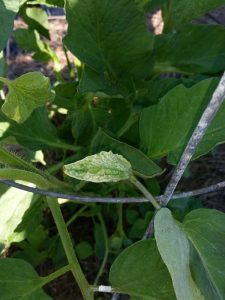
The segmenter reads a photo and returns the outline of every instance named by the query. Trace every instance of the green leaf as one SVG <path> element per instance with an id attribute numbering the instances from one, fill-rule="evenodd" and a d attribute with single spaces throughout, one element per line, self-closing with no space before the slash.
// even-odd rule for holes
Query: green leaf
<path id="1" fill-rule="evenodd" d="M 0 300 L 50 300 L 51 298 L 45 294 L 41 287 L 44 283 L 43 278 L 39 277 L 36 272 L 31 265 L 24 261 L 17 259 L 8 258 L 0 260 L 0 289 L 1 291 L 0 296 Z"/>
<path id="2" fill-rule="evenodd" d="M 83 241 L 76 245 L 76 252 L 79 258 L 79 259 L 84 260 L 91 256 L 93 254 L 93 250 L 91 244 L 88 242 L 83 240 Z"/>
<path id="3" fill-rule="evenodd" d="M 133 82 L 128 79 L 125 78 L 121 78 L 118 82 L 112 81 L 110 81 L 108 77 L 105 73 L 100 74 L 86 65 L 83 70 L 81 80 L 80 80 L 78 88 L 81 93 L 94 92 L 102 92 L 108 95 L 112 96 L 121 95 L 125 97 L 128 97 L 135 93 L 135 88 Z"/>
<path id="4" fill-rule="evenodd" d="M 182 0 L 177 0 L 173 1 L 168 0 L 163 2 L 167 2 L 168 6 L 169 6 L 168 11 L 165 17 L 166 25 L 169 29 L 182 27 L 182 26 L 191 21 L 202 16 L 209 11 L 221 6 L 224 5 L 224 0 L 188 0 L 190 1 Z"/>
<path id="5" fill-rule="evenodd" d="M 225 299 L 225 287 L 224 283 L 225 273 L 225 261 L 224 257 L 225 241 L 225 214 L 216 210 L 203 209 L 199 209 L 191 212 L 186 216 L 183 225 L 183 227 L 194 249 L 191 258 L 191 268 L 194 280 L 195 280 L 206 300 L 217 299 Z"/>
<path id="6" fill-rule="evenodd" d="M 0 29 L 1 27 L 0 36 L 0 51 L 4 49 L 5 46 L 13 27 L 13 22 L 16 15 L 19 9 L 19 0 L 0 0 Z"/>
<path id="7" fill-rule="evenodd" d="M 92 152 L 96 153 L 102 150 L 108 151 L 111 150 L 114 152 L 122 155 L 131 163 L 133 171 L 138 175 L 144 177 L 153 177 L 162 173 L 162 169 L 158 166 L 152 161 L 142 152 L 140 150 L 133 147 L 127 144 L 113 138 L 100 129 L 99 130 L 92 143 Z"/>
<path id="8" fill-rule="evenodd" d="M 106 76 L 110 82 L 118 82 L 122 77 L 143 78 L 149 73 L 152 63 L 151 53 L 153 46 L 154 37 L 147 29 L 144 16 L 140 11 L 133 0 L 129 1 L 125 0 L 116 1 L 106 0 L 68 0 L 66 3 L 66 15 L 68 22 L 68 33 L 64 40 L 66 45 L 72 53 L 76 55 L 79 59 L 100 74 Z"/>
<path id="9" fill-rule="evenodd" d="M 105 152 L 103 151 L 97 154 L 89 156 L 81 160 L 71 164 L 64 166 L 64 172 L 69 176 L 81 180 L 89 181 L 94 182 L 117 182 L 117 181 L 129 179 L 132 174 L 132 169 L 130 164 L 123 156 L 116 154 L 111 153 L 113 152 Z"/>
<path id="10" fill-rule="evenodd" d="M 191 273 L 189 266 L 190 248 L 188 240 L 182 228 L 181 224 L 176 221 L 172 216 L 170 210 L 166 208 L 162 208 L 157 212 L 154 223 L 155 227 L 155 235 L 157 246 L 162 257 L 171 275 L 177 299 L 186 299 L 191 300 L 204 299 L 201 294 L 192 278 Z"/>
<path id="11" fill-rule="evenodd" d="M 20 190 L 13 188 L 9 188 L 5 193 L 0 196 L 0 204 L 1 208 L 0 213 L 0 242 L 4 244 L 7 248 L 13 241 L 19 241 L 23 239 L 18 238 L 16 239 L 14 235 L 17 227 L 22 221 L 23 217 L 25 213 L 29 208 L 32 204 L 33 194 Z"/>
<path id="12" fill-rule="evenodd" d="M 174 164 L 178 161 L 189 139 L 212 95 L 218 83 L 218 79 L 206 79 L 188 89 L 182 85 L 177 86 L 169 92 L 161 99 L 159 103 L 143 110 L 140 120 L 140 135 L 142 147 L 148 154 L 150 158 L 157 158 L 165 156 L 169 154 L 168 161 Z M 218 144 L 225 142 L 225 127 L 224 123 L 225 103 L 223 103 L 219 111 L 207 131 L 201 142 L 197 148 L 194 157 L 195 158 L 205 154 Z"/>
<path id="13" fill-rule="evenodd" d="M 5 102 L 2 107 L 2 111 L 10 118 L 14 120 L 18 123 L 23 123 L 30 116 L 34 109 L 38 107 L 43 106 L 48 102 L 53 100 L 53 94 L 51 90 L 50 80 L 41 73 L 37 72 L 31 72 L 21 76 L 13 81 L 5 78 L 0 78 L 0 81 L 4 82 L 7 86 L 9 88 L 9 92 L 6 98 Z"/>
<path id="14" fill-rule="evenodd" d="M 35 150 L 53 148 L 64 148 L 64 144 L 59 138 L 57 134 L 57 130 L 50 121 L 48 117 L 47 112 L 45 108 L 37 108 L 32 114 L 23 124 L 18 124 L 15 122 L 10 120 L 1 113 L 0 114 L 0 141 L 8 137 L 15 137 L 19 144 L 28 148 L 35 151 Z"/>
<path id="15" fill-rule="evenodd" d="M 154 72 L 160 73 L 173 72 L 178 72 L 190 74 L 196 73 L 207 74 L 215 74 L 224 70 L 225 66 L 224 58 L 225 52 L 225 30 L 223 26 L 217 25 L 209 26 L 211 25 L 188 25 L 183 28 L 180 31 L 173 33 L 156 36 L 155 42 L 156 60 L 154 68 Z M 209 43 L 209 40 L 213 40 L 215 43 Z"/>
<path id="16" fill-rule="evenodd" d="M 167 299 L 170 300 L 175 299 L 172 283 L 167 269 L 161 258 L 154 240 L 140 241 L 129 247 L 120 254 L 113 264 L 110 270 L 110 281 L 113 287 L 119 289 L 119 290 L 132 296 L 144 297 L 140 299 L 152 300 L 154 299 L 161 300 Z"/>
<path id="17" fill-rule="evenodd" d="M 44 9 L 37 7 L 25 7 L 20 10 L 20 14 L 25 22 L 27 23 L 30 30 L 36 30 L 42 35 L 49 39 L 50 38 L 49 34 L 49 30 L 48 17 L 47 13 Z"/>

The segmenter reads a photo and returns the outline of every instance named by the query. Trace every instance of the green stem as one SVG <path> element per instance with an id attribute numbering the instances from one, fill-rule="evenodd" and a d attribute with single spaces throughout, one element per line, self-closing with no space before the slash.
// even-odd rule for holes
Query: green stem
<path id="1" fill-rule="evenodd" d="M 158 211 L 161 207 L 157 202 L 155 199 L 145 187 L 136 177 L 132 176 L 130 179 L 130 182 L 134 184 L 142 193 L 151 203 Z"/>
<path id="2" fill-rule="evenodd" d="M 54 280 L 59 277 L 70 271 L 71 271 L 71 267 L 72 266 L 68 265 L 66 266 L 65 266 L 54 272 L 45 277 L 43 277 L 42 286 L 43 286 Z"/>
<path id="3" fill-rule="evenodd" d="M 70 227 L 70 224 L 74 222 L 77 217 L 84 211 L 88 208 L 88 205 L 85 205 L 79 209 L 66 223 L 67 228 L 69 225 Z"/>
<path id="4" fill-rule="evenodd" d="M 99 212 L 98 216 L 100 223 L 102 227 L 104 239 L 105 247 L 105 251 L 103 260 L 99 269 L 98 273 L 94 282 L 94 285 L 97 285 L 99 280 L 102 275 L 106 265 L 109 253 L 109 249 L 108 238 L 106 226 L 103 218 L 101 214 Z"/>
<path id="5" fill-rule="evenodd" d="M 35 184 L 37 186 L 40 188 L 44 188 L 45 189 L 50 187 L 51 185 L 51 183 L 45 178 L 38 174 L 31 172 L 23 170 L 10 168 L 3 168 L 5 169 L 0 169 L 0 179 L 15 180 L 20 180 Z"/>
<path id="6" fill-rule="evenodd" d="M 52 174 L 56 173 L 57 172 L 66 164 L 71 163 L 77 160 L 77 156 L 79 160 L 78 154 L 77 153 L 73 155 L 64 159 L 58 163 L 51 166 L 47 169 L 48 172 Z"/>
<path id="7" fill-rule="evenodd" d="M 122 203 L 118 203 L 117 206 L 118 217 L 117 228 L 117 232 L 118 232 L 120 237 L 124 237 L 125 233 L 124 235 L 123 222 L 123 205 Z"/>
<path id="8" fill-rule="evenodd" d="M 64 249 L 74 277 L 77 283 L 80 288 L 84 300 L 93 300 L 93 294 L 81 268 L 73 247 L 73 245 L 62 214 L 60 208 L 60 206 L 57 200 L 58 199 L 48 198 L 47 196 L 47 202 L 49 206 L 51 211 L 58 230 L 63 246 Z"/>

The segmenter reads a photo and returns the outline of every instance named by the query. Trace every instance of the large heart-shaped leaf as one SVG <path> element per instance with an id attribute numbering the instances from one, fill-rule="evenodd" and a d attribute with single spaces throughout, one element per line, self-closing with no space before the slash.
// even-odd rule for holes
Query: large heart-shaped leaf
<path id="1" fill-rule="evenodd" d="M 122 252 L 112 265 L 110 272 L 110 281 L 113 287 L 118 289 L 124 293 L 131 295 L 133 300 L 135 296 L 139 299 L 154 300 L 152 299 L 163 300 L 172 300 L 176 298 L 173 290 L 171 278 L 167 269 L 161 258 L 154 240 L 149 240 L 147 241 L 140 241 L 132 245 Z"/>
<path id="2" fill-rule="evenodd" d="M 189 25 L 174 33 L 166 34 L 157 36 L 155 41 L 156 61 L 154 68 L 154 71 L 158 73 L 173 72 L 178 72 L 190 74 L 197 73 L 211 74 L 220 72 L 225 69 L 225 62 L 223 58 L 225 54 L 225 30 L 223 26 L 197 25 Z M 209 43 L 209 40 L 213 40 L 215 43 Z"/>
<path id="3" fill-rule="evenodd" d="M 65 39 L 65 44 L 78 58 L 100 74 L 105 74 L 109 81 L 116 83 L 123 77 L 142 78 L 148 74 L 152 64 L 151 52 L 153 47 L 153 43 L 154 37 L 147 29 L 144 17 L 133 0 L 122 0 L 118 1 L 104 0 L 68 0 L 65 7 L 68 24 L 68 33 Z"/>
<path id="4" fill-rule="evenodd" d="M 14 120 L 19 123 L 23 123 L 30 116 L 34 109 L 38 107 L 43 106 L 48 102 L 53 100 L 54 95 L 51 91 L 51 87 L 49 78 L 45 77 L 42 73 L 38 72 L 29 72 L 12 81 L 8 79 L 4 78 L 0 78 L 0 81 L 4 82 L 8 86 L 9 92 L 6 98 L 5 102 L 2 107 L 2 111 L 10 118 Z"/>
<path id="5" fill-rule="evenodd" d="M 184 218 L 183 228 L 189 239 L 193 248 L 191 258 L 191 270 L 194 278 L 206 300 L 217 299 L 225 299 L 225 287 L 224 283 L 225 273 L 225 261 L 224 257 L 225 241 L 225 214 L 216 210 L 204 209 L 199 209 L 191 212 Z"/>
<path id="6" fill-rule="evenodd" d="M 5 259 L 0 259 L 0 300 L 9 300 L 13 299 L 18 300 L 50 300 L 51 298 L 46 294 L 44 292 L 41 287 L 44 283 L 44 278 L 39 277 L 31 265 L 26 262 L 22 260 L 16 259 L 9 258 Z"/>
<path id="7" fill-rule="evenodd" d="M 156 215 L 154 224 L 155 226 L 155 234 L 157 246 L 162 257 L 162 258 L 167 266 L 172 278 L 174 288 L 176 293 L 177 299 L 188 299 L 192 300 L 203 299 L 201 294 L 192 278 L 190 269 L 189 265 L 190 253 L 190 246 L 187 238 L 185 233 L 182 228 L 180 223 L 175 220 L 172 216 L 170 210 L 166 208 L 162 208 Z"/>
<path id="8" fill-rule="evenodd" d="M 201 116 L 213 93 L 218 83 L 218 79 L 206 79 L 188 89 L 182 85 L 177 86 L 169 92 L 161 99 L 159 103 L 143 110 L 140 120 L 140 135 L 142 147 L 148 154 L 150 158 L 156 158 L 165 156 L 169 154 L 169 162 L 173 164 L 177 162 Z M 225 104 L 224 103 L 211 124 L 201 142 L 197 148 L 195 153 L 194 158 L 201 156 L 209 151 L 218 144 L 225 142 L 225 126 L 224 122 Z"/>

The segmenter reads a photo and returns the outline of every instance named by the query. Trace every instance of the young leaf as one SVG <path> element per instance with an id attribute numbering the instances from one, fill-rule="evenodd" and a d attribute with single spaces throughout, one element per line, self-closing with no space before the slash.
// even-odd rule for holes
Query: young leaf
<path id="1" fill-rule="evenodd" d="M 19 1 L 17 0 L 0 0 L 0 29 L 1 27 L 0 36 L 0 51 L 4 49 L 8 38 L 13 26 L 13 22 L 16 15 L 19 9 Z"/>
<path id="2" fill-rule="evenodd" d="M 148 240 L 144 241 L 140 241 L 134 244 L 123 251 L 113 264 L 110 270 L 110 274 L 109 278 L 113 288 L 117 288 L 123 292 L 128 294 L 133 297 L 140 297 L 140 299 L 153 300 L 151 299 L 166 300 L 175 299 L 174 291 L 169 273 L 164 263 L 161 258 L 154 240 Z"/>
<path id="3" fill-rule="evenodd" d="M 225 241 L 225 214 L 216 210 L 206 209 L 199 209 L 191 212 L 184 218 L 183 228 L 187 235 L 192 245 L 193 249 L 191 257 L 191 270 L 194 278 L 206 300 L 217 299 L 225 299 L 225 287 L 224 283 L 225 273 L 225 261 L 224 257 Z"/>
<path id="4" fill-rule="evenodd" d="M 23 123 L 30 116 L 34 109 L 38 107 L 43 106 L 48 102 L 53 100 L 53 94 L 51 90 L 50 80 L 39 72 L 29 72 L 12 81 L 8 79 L 4 78 L 0 78 L 0 81 L 4 82 L 9 88 L 9 92 L 6 98 L 5 102 L 2 107 L 2 111 L 10 118 L 14 120 L 18 123 Z"/>
<path id="5" fill-rule="evenodd" d="M 182 85 L 177 86 L 169 92 L 161 99 L 159 103 L 143 110 L 140 119 L 140 135 L 142 147 L 147 151 L 150 158 L 157 158 L 169 155 L 168 159 L 170 163 L 176 163 L 183 151 L 189 139 L 213 93 L 218 83 L 218 79 L 206 79 L 195 85 L 190 88 L 186 88 Z M 223 103 L 219 111 L 209 127 L 205 135 L 196 150 L 194 157 L 195 158 L 205 154 L 218 144 L 225 142 L 225 127 L 224 123 L 225 103 Z"/>
<path id="6" fill-rule="evenodd" d="M 8 258 L 0 260 L 0 300 L 12 299 L 21 300 L 50 300 L 51 298 L 46 294 L 44 292 L 41 288 L 42 284 L 44 284 L 43 278 L 39 277 L 36 272 L 31 265 L 23 260 Z"/>
<path id="7" fill-rule="evenodd" d="M 171 212 L 166 208 L 162 208 L 156 215 L 154 224 L 155 226 L 155 234 L 157 246 L 162 257 L 171 275 L 177 299 L 186 299 L 191 300 L 204 299 L 201 294 L 192 278 L 191 273 L 189 266 L 190 248 L 188 240 L 181 226 L 178 222 L 173 219 Z"/>
<path id="8" fill-rule="evenodd" d="M 126 159 L 130 161 L 134 172 L 138 175 L 144 177 L 153 177 L 158 175 L 162 173 L 162 169 L 158 166 L 151 160 L 142 152 L 140 150 L 133 147 L 127 144 L 113 138 L 105 133 L 103 130 L 99 129 L 99 130 L 92 143 L 92 149 L 93 153 L 99 152 L 99 151 L 103 150 L 107 151 L 111 150 L 119 154 L 123 155 Z"/>
<path id="9" fill-rule="evenodd" d="M 123 156 L 116 154 L 111 153 L 113 152 L 105 152 L 103 151 L 97 154 L 89 156 L 81 160 L 71 164 L 64 166 L 64 172 L 69 176 L 81 180 L 100 183 L 101 182 L 115 182 L 123 180 L 129 179 L 132 174 L 132 170 L 131 165 Z"/>

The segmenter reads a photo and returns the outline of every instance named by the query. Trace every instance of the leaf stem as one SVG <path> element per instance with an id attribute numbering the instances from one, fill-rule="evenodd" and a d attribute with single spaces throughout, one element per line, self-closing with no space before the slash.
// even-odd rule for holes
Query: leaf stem
<path id="1" fill-rule="evenodd" d="M 41 282 L 43 282 L 42 286 L 43 286 L 54 280 L 59 277 L 70 271 L 71 271 L 71 266 L 69 265 L 67 265 L 52 273 L 47 276 L 43 277 L 43 281 Z"/>
<path id="2" fill-rule="evenodd" d="M 60 209 L 60 206 L 57 199 L 47 198 L 47 202 L 49 207 L 51 211 L 62 242 L 64 250 L 71 268 L 71 271 L 81 291 L 84 300 L 93 300 L 93 291 L 91 290 L 89 285 L 80 266 L 79 262 L 75 253 L 73 246 L 67 227 Z"/>
<path id="3" fill-rule="evenodd" d="M 155 199 L 145 187 L 136 177 L 132 176 L 130 179 L 131 183 L 133 183 L 142 193 L 151 203 L 155 208 L 155 209 L 159 210 L 161 207 L 157 202 Z"/>
<path id="4" fill-rule="evenodd" d="M 97 274 L 96 278 L 94 282 L 94 285 L 97 285 L 99 280 L 102 275 L 107 262 L 109 251 L 109 247 L 107 231 L 105 223 L 101 213 L 99 213 L 98 216 L 103 232 L 105 247 L 104 257 L 101 265 Z"/>

